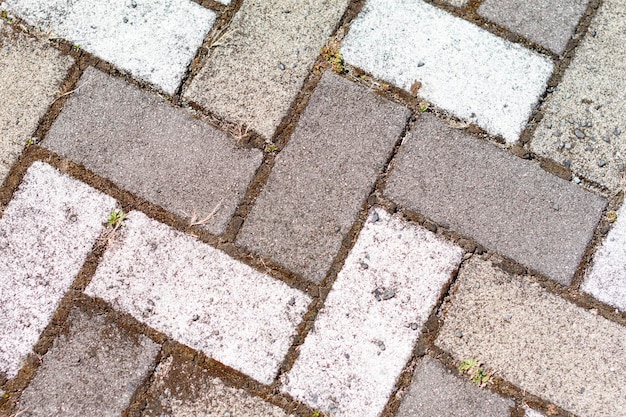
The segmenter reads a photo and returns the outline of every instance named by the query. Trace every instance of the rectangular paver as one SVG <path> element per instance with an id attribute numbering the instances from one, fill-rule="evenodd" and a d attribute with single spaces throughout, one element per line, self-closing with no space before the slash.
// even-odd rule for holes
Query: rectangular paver
<path id="1" fill-rule="evenodd" d="M 397 413 L 397 417 L 432 417 L 436 416 L 457 417 L 510 417 L 510 409 L 515 405 L 512 400 L 503 398 L 485 389 L 481 389 L 469 381 L 464 381 L 453 375 L 435 360 L 429 357 L 424 357 L 420 362 L 414 374 L 412 382 Z"/>
<path id="2" fill-rule="evenodd" d="M 80 93 L 73 95 L 52 127 L 43 145 L 61 155 L 85 165 L 90 170 L 115 182 L 122 187 L 183 217 L 195 216 L 201 220 L 214 211 L 214 215 L 204 226 L 212 232 L 218 234 L 223 232 L 262 160 L 262 152 L 258 150 L 237 148 L 234 140 L 225 134 L 194 118 L 184 110 L 175 109 L 155 96 L 142 91 L 120 79 L 115 78 L 89 68 L 79 82 Z"/>
<path id="3" fill-rule="evenodd" d="M 547 173 L 531 162 L 522 160 L 488 143 L 474 138 L 460 130 L 451 128 L 431 113 L 421 117 L 398 153 L 385 193 L 395 201 L 430 218 L 436 222 L 475 239 L 481 244 L 544 274 L 565 286 L 570 283 L 593 233 L 605 204 L 605 200 L 590 193 L 573 184 Z"/>
<path id="4" fill-rule="evenodd" d="M 115 307 L 184 344 L 202 351 L 211 357 L 246 374 L 263 383 L 271 383 L 291 343 L 292 339 L 310 300 L 308 296 L 231 258 L 226 254 L 191 237 L 150 219 L 140 212 L 130 212 L 119 242 L 106 252 L 86 292 L 109 302 Z"/>
<path id="5" fill-rule="evenodd" d="M 173 94 L 181 82 L 187 68 L 214 22 L 217 14 L 190 0 L 167 0 L 159 1 L 137 0 L 113 0 L 104 2 L 97 0 L 4 0 L 9 9 L 31 24 L 51 33 L 51 36 L 61 37 L 132 74 L 136 77 L 157 85 L 169 94 Z"/>
<path id="6" fill-rule="evenodd" d="M 56 50 L 14 29 L 0 18 L 0 183 L 2 182 L 25 145 L 37 127 L 38 122 L 53 101 L 55 94 L 59 89 L 60 85 L 73 61 L 72 57 L 62 56 Z"/>
<path id="7" fill-rule="evenodd" d="M 447 311 L 436 345 L 450 352 L 459 362 L 468 358 L 477 358 L 489 369 L 496 371 L 498 376 L 516 385 L 521 389 L 538 396 L 580 416 L 611 417 L 626 414 L 626 328 L 589 311 L 574 305 L 546 291 L 526 277 L 512 276 L 494 267 L 489 261 L 474 259 L 462 267 L 452 299 L 445 307 Z"/>
<path id="8" fill-rule="evenodd" d="M 59 302 L 72 283 L 97 239 L 110 212 L 115 206 L 114 200 L 80 182 L 60 173 L 49 165 L 36 161 L 29 169 L 22 183 L 0 219 L 0 370 L 10 378 L 16 375 L 24 358 L 28 355 L 57 308 Z"/>
<path id="9" fill-rule="evenodd" d="M 421 330 L 438 298 L 443 287 L 462 258 L 463 250 L 422 228 L 409 224 L 397 217 L 392 217 L 382 209 L 373 209 L 366 223 L 303 345 L 292 369 L 283 380 L 285 392 L 332 416 L 378 416 L 384 407 L 400 373 L 408 361 Z"/>
<path id="10" fill-rule="evenodd" d="M 349 63 L 407 90 L 417 81 L 421 82 L 420 96 L 459 117 L 477 124 L 493 134 L 500 135 L 508 142 L 516 142 L 553 70 L 553 64 L 549 59 L 498 37 L 465 20 L 455 17 L 436 7 L 419 0 L 368 0 L 359 16 L 353 23 L 341 49 L 344 59 Z"/>
<path id="11" fill-rule="evenodd" d="M 245 0 L 224 35 L 217 43 L 205 65 L 193 80 L 185 94 L 186 98 L 233 122 L 242 123 L 267 138 L 271 138 L 283 118 L 287 115 L 290 108 L 322 47 L 326 42 L 346 9 L 347 0 L 280 0 L 269 2 L 262 0 Z"/>
<path id="12" fill-rule="evenodd" d="M 358 212 L 403 130 L 409 114 L 408 110 L 327 71 L 319 83 L 288 144 L 278 157 L 267 184 L 248 217 L 237 241 L 248 248 L 270 258 L 313 281 L 321 282 Z"/>
<path id="13" fill-rule="evenodd" d="M 142 382 L 152 368 L 156 356 L 161 347 L 143 335 L 129 334 L 112 322 L 109 316 L 86 313 L 79 310 L 74 310 L 69 314 L 70 328 L 68 332 L 60 334 L 51 349 L 44 357 L 35 377 L 24 391 L 19 401 L 18 414 L 27 417 L 42 417 L 59 416 L 68 417 L 105 416 L 109 417 L 120 416 L 129 403 L 136 389 Z"/>

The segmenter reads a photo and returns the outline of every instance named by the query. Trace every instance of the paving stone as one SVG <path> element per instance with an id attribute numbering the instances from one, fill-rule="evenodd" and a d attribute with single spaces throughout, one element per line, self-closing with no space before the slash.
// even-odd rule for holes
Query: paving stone
<path id="1" fill-rule="evenodd" d="M 106 252 L 86 292 L 109 302 L 115 307 L 184 344 L 202 351 L 211 357 L 246 374 L 263 383 L 271 383 L 291 343 L 296 330 L 310 301 L 309 297 L 279 281 L 258 272 L 222 252 L 191 237 L 150 219 L 141 212 L 130 212 L 119 242 Z"/>
<path id="2" fill-rule="evenodd" d="M 55 94 L 73 61 L 71 57 L 61 56 L 59 52 L 24 34 L 15 30 L 8 24 L 0 20 L 0 89 L 0 184 L 4 180 L 9 170 L 36 129 L 39 121 L 53 101 Z"/>
<path id="3" fill-rule="evenodd" d="M 546 291 L 526 277 L 512 276 L 492 266 L 490 262 L 474 258 L 462 268 L 451 301 L 444 307 L 447 312 L 436 345 L 449 352 L 459 361 L 469 358 L 478 358 L 489 369 L 495 370 L 498 376 L 514 384 L 524 391 L 534 394 L 577 415 L 600 417 L 626 415 L 626 328 L 570 303 Z"/>
<path id="4" fill-rule="evenodd" d="M 36 161 L 28 171 L 0 220 L 0 306 L 0 371 L 12 378 L 16 375 L 24 358 L 28 355 L 55 311 L 59 302 L 72 283 L 88 254 L 102 230 L 102 224 L 115 206 L 115 201 L 80 182 L 61 174 L 50 166 Z"/>
<path id="5" fill-rule="evenodd" d="M 169 94 L 173 94 L 180 84 L 187 68 L 214 22 L 217 14 L 189 0 L 164 0 L 159 2 L 143 0 L 115 0 L 104 2 L 97 0 L 4 0 L 9 9 L 32 25 L 39 27 L 53 36 L 67 39 L 82 49 L 92 53 L 139 78 L 154 84 Z"/>
<path id="6" fill-rule="evenodd" d="M 347 0 L 278 0 L 270 2 L 263 0 L 246 0 L 242 5 L 230 25 L 228 31 L 213 50 L 207 62 L 194 79 L 185 94 L 186 98 L 233 122 L 242 123 L 267 138 L 271 138 L 282 119 L 288 114 L 290 108 L 321 49 L 337 25 L 347 6 Z"/>
<path id="7" fill-rule="evenodd" d="M 565 72 L 562 80 L 555 92 L 550 94 L 545 104 L 545 114 L 532 139 L 531 148 L 536 153 L 569 165 L 574 173 L 614 190 L 619 189 L 626 162 L 626 60 L 626 35 L 622 23 L 626 18 L 626 3 L 622 0 L 608 0 L 603 2 L 580 45 L 573 60 Z"/>
<path id="8" fill-rule="evenodd" d="M 583 190 L 571 183 L 547 173 L 531 162 L 522 160 L 486 142 L 478 140 L 460 130 L 451 128 L 432 114 L 425 114 L 419 120 L 399 152 L 388 182 L 386 194 L 396 202 L 462 234 L 475 239 L 481 244 L 544 274 L 562 284 L 569 284 L 581 260 L 606 203 L 603 199 Z"/>
<path id="9" fill-rule="evenodd" d="M 407 109 L 384 99 L 327 71 L 317 87 L 288 144 L 278 157 L 267 184 L 243 226 L 237 242 L 275 261 L 313 281 L 321 282 L 340 247 L 342 239 L 349 230 L 395 143 L 402 133 L 409 114 Z"/>
<path id="10" fill-rule="evenodd" d="M 287 417 L 286 413 L 278 407 L 268 403 L 260 398 L 251 395 L 244 390 L 228 386 L 218 378 L 210 376 L 207 370 L 194 365 L 193 363 L 176 358 L 170 356 L 158 366 L 153 377 L 153 382 L 148 391 L 148 400 L 141 416 L 146 417 L 164 417 L 229 416 L 248 416 Z"/>
<path id="11" fill-rule="evenodd" d="M 129 334 L 117 326 L 108 315 L 84 313 L 79 310 L 73 310 L 69 317 L 71 325 L 68 333 L 60 334 L 51 349 L 44 357 L 35 377 L 24 391 L 19 401 L 18 414 L 25 417 L 48 416 L 80 417 L 87 416 L 120 416 L 129 403 L 137 387 L 146 378 L 161 347 L 143 335 Z"/>
<path id="12" fill-rule="evenodd" d="M 623 205 L 618 214 L 618 219 L 600 247 L 595 254 L 592 267 L 582 286 L 583 291 L 589 293 L 598 299 L 619 309 L 626 312 L 626 205 Z"/>
<path id="13" fill-rule="evenodd" d="M 481 389 L 470 382 L 461 380 L 453 375 L 435 360 L 424 356 L 416 370 L 411 384 L 398 411 L 397 417 L 430 417 L 435 416 L 458 417 L 510 417 L 510 408 L 514 407 L 514 402 L 509 399 L 505 399 L 485 389 Z"/>
<path id="14" fill-rule="evenodd" d="M 416 81 L 421 82 L 420 96 L 459 117 L 470 121 L 482 127 L 492 134 L 501 135 L 507 142 L 515 142 L 524 128 L 534 106 L 543 92 L 554 66 L 549 59 L 496 36 L 463 19 L 455 17 L 436 7 L 419 0 L 368 0 L 359 16 L 353 23 L 341 49 L 345 61 L 409 91 Z"/>
<path id="15" fill-rule="evenodd" d="M 122 187 L 183 217 L 190 217 L 195 213 L 200 220 L 216 209 L 215 215 L 204 225 L 209 231 L 219 234 L 223 232 L 262 160 L 262 154 L 260 150 L 237 148 L 233 140 L 223 133 L 194 118 L 186 112 L 172 107 L 154 96 L 142 91 L 120 79 L 112 77 L 90 68 L 80 81 L 80 93 L 73 95 L 52 127 L 43 145 L 57 153 L 85 165 L 88 169 L 115 182 Z"/>
<path id="16" fill-rule="evenodd" d="M 314 325 L 300 349 L 299 357 L 285 379 L 283 390 L 314 408 L 334 416 L 378 416 L 385 406 L 399 375 L 409 359 L 420 332 L 451 274 L 461 260 L 464 251 L 423 228 L 409 224 L 397 217 L 393 217 L 381 209 L 373 209 L 356 243 L 338 276 Z"/>
<path id="17" fill-rule="evenodd" d="M 556 2 L 545 2 L 538 0 L 485 0 L 477 10 L 480 15 L 547 48 L 558 54 L 562 54 L 566 47 L 587 7 L 588 0 L 568 0 Z"/>

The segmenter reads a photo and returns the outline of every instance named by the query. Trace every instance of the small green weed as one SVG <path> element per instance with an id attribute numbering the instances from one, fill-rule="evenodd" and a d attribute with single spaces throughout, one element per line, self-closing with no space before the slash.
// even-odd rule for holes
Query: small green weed
<path id="1" fill-rule="evenodd" d="M 114 209 L 109 215 L 107 220 L 109 226 L 115 229 L 117 229 L 125 226 L 126 214 L 120 209 Z"/>
<path id="2" fill-rule="evenodd" d="M 320 417 L 321 415 L 322 414 L 318 411 L 315 411 L 312 415 L 312 417 Z"/>
<path id="3" fill-rule="evenodd" d="M 336 49 L 326 46 L 321 50 L 321 55 L 326 61 L 330 63 L 333 71 L 337 73 L 343 73 L 345 69 L 344 62 L 341 52 Z"/>
<path id="4" fill-rule="evenodd" d="M 265 151 L 269 153 L 270 152 L 274 152 L 278 150 L 278 147 L 276 145 L 272 144 L 266 146 Z"/>
<path id="5" fill-rule="evenodd" d="M 479 359 L 471 358 L 463 361 L 459 368 L 460 371 L 466 373 L 470 377 L 471 381 L 480 387 L 484 387 L 488 383 L 489 383 L 493 374 L 493 371 L 488 371 L 483 367 L 482 363 L 477 360 Z"/>
<path id="6" fill-rule="evenodd" d="M 606 215 L 607 218 L 610 223 L 615 223 L 613 222 L 617 221 L 618 216 L 616 212 L 614 211 L 608 211 Z"/>

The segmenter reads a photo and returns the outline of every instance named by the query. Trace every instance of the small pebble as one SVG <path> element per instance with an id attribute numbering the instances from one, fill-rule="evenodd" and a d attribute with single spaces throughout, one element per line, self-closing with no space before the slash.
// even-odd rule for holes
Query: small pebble
<path id="1" fill-rule="evenodd" d="M 585 134 L 580 130 L 576 129 L 574 133 L 575 133 L 576 136 L 580 139 L 584 138 L 585 136 Z"/>
<path id="2" fill-rule="evenodd" d="M 199 320 L 199 315 L 195 314 L 192 318 L 192 322 L 193 320 L 194 322 Z"/>
<path id="3" fill-rule="evenodd" d="M 548 123 L 547 126 L 548 129 L 551 129 L 553 125 L 551 124 L 553 123 Z"/>
<path id="4" fill-rule="evenodd" d="M 382 300 L 388 300 L 396 296 L 396 291 L 393 289 L 387 289 L 382 295 Z"/>
<path id="5" fill-rule="evenodd" d="M 123 20 L 124 23 L 128 23 L 128 18 L 124 17 Z"/>
<path id="6" fill-rule="evenodd" d="M 72 214 L 69 216 L 69 220 L 72 222 L 76 222 L 77 220 L 77 216 L 76 214 Z"/>
<path id="7" fill-rule="evenodd" d="M 291 297 L 289 301 L 288 300 L 288 304 L 291 306 L 294 306 L 295 304 L 295 297 Z"/>
<path id="8" fill-rule="evenodd" d="M 364 262 L 360 262 L 360 266 L 364 269 L 368 269 L 369 268 L 368 264 L 367 264 Z"/>
<path id="9" fill-rule="evenodd" d="M 610 140 L 610 138 L 608 137 L 604 137 L 601 139 L 607 143 L 611 143 Z"/>
<path id="10" fill-rule="evenodd" d="M 565 99 L 567 99 L 571 98 L 571 94 L 569 93 L 568 92 L 565 96 Z"/>
<path id="11" fill-rule="evenodd" d="M 571 168 L 571 160 L 565 160 L 564 163 L 565 166 L 569 168 L 570 166 Z"/>
<path id="12" fill-rule="evenodd" d="M 419 63 L 418 61 L 417 67 L 422 67 L 426 64 L 425 63 L 420 61 Z"/>
<path id="13" fill-rule="evenodd" d="M 592 122 L 588 121 L 586 124 L 587 127 L 592 127 Z"/>
<path id="14" fill-rule="evenodd" d="M 510 322 L 512 318 L 512 315 L 509 314 L 505 316 L 505 320 L 508 322 Z"/>
<path id="15" fill-rule="evenodd" d="M 581 179 L 578 177 L 574 177 L 573 180 L 576 184 L 580 184 L 581 183 Z"/>
<path id="16" fill-rule="evenodd" d="M 386 347 L 383 341 L 379 341 L 378 344 L 379 347 L 381 351 L 385 351 L 386 349 Z"/>
<path id="17" fill-rule="evenodd" d="M 548 87 L 546 91 L 549 93 L 551 93 L 555 90 L 553 88 L 549 87 L 549 89 Z"/>
<path id="18" fill-rule="evenodd" d="M 286 67 L 283 63 L 279 63 L 279 69 L 284 71 L 286 68 Z"/>
<path id="19" fill-rule="evenodd" d="M 572 145 L 573 146 L 571 142 L 569 142 L 565 144 L 565 149 L 569 150 L 572 149 Z"/>
<path id="20" fill-rule="evenodd" d="M 462 332 L 460 331 L 456 331 L 455 336 L 458 338 L 462 338 L 463 336 Z"/>
<path id="21" fill-rule="evenodd" d="M 347 353 L 345 353 L 344 356 L 346 359 L 350 359 L 350 355 Z"/>
<path id="22" fill-rule="evenodd" d="M 379 216 L 377 212 L 374 212 L 372 215 L 371 222 L 377 222 L 379 220 Z"/>
<path id="23" fill-rule="evenodd" d="M 410 327 L 413 330 L 417 330 L 418 328 L 418 327 L 417 323 L 412 323 L 411 322 Z"/>
<path id="24" fill-rule="evenodd" d="M 556 131 L 552 134 L 556 137 L 560 137 L 562 134 L 562 132 L 558 131 Z"/>
<path id="25" fill-rule="evenodd" d="M 136 8 L 137 6 L 137 4 L 135 0 L 132 0 L 131 2 L 131 6 L 132 8 Z"/>
<path id="26" fill-rule="evenodd" d="M 593 146 L 587 145 L 589 146 L 586 146 L 585 150 L 588 151 L 592 151 L 594 150 Z"/>
<path id="27" fill-rule="evenodd" d="M 617 127 L 614 131 L 614 135 L 617 136 L 619 136 L 621 134 L 621 130 L 618 128 Z"/>
<path id="28" fill-rule="evenodd" d="M 557 148 L 557 149 L 562 150 L 564 147 L 565 146 L 563 142 L 559 141 L 555 144 Z"/>
<path id="29" fill-rule="evenodd" d="M 553 208 L 555 211 L 559 211 L 560 209 L 559 205 L 558 204 L 554 204 L 553 207 Z"/>
<path id="30" fill-rule="evenodd" d="M 607 163 L 603 160 L 599 160 L 598 162 L 598 166 L 600 167 L 604 167 L 606 164 Z"/>
<path id="31" fill-rule="evenodd" d="M 597 33 L 596 29 L 595 31 L 594 29 L 591 33 L 592 37 L 596 37 Z"/>
<path id="32" fill-rule="evenodd" d="M 334 229 L 335 232 L 339 232 L 340 231 L 340 227 L 336 226 Z"/>

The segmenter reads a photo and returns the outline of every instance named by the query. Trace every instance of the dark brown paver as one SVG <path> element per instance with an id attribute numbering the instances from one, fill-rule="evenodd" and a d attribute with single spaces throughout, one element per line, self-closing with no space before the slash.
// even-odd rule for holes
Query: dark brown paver
<path id="1" fill-rule="evenodd" d="M 427 114 L 422 116 L 400 150 L 387 186 L 386 194 L 395 201 L 430 218 L 440 224 L 476 240 L 481 244 L 544 274 L 562 284 L 570 283 L 605 205 L 605 200 L 542 170 L 532 162 L 522 160 L 488 143 L 480 141 L 459 130 L 451 128 L 433 115 Z"/>
<path id="2" fill-rule="evenodd" d="M 278 157 L 267 185 L 250 214 L 238 239 L 238 243 L 275 261 L 315 282 L 322 281 L 346 234 L 402 131 L 409 115 L 409 110 L 386 100 L 361 87 L 326 71 L 317 87 L 289 143 Z"/>

